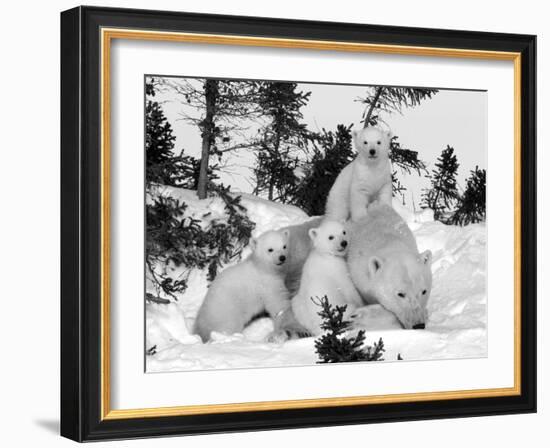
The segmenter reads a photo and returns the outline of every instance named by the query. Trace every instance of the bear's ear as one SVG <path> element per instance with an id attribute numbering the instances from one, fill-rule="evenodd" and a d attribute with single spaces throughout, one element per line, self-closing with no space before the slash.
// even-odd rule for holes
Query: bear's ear
<path id="1" fill-rule="evenodd" d="M 357 138 L 359 132 L 356 130 L 352 130 L 352 136 L 354 140 Z"/>
<path id="2" fill-rule="evenodd" d="M 422 263 L 426 265 L 430 265 L 432 260 L 432 253 L 430 250 L 426 250 L 420 254 L 420 259 Z"/>
<path id="3" fill-rule="evenodd" d="M 393 134 L 391 130 L 390 130 L 386 132 L 386 137 L 389 138 L 387 139 L 391 141 L 392 137 L 393 139 Z"/>
<path id="4" fill-rule="evenodd" d="M 290 234 L 289 229 L 285 229 L 284 231 L 283 229 L 282 235 L 283 233 L 284 237 L 288 239 L 289 235 Z"/>
<path id="5" fill-rule="evenodd" d="M 311 228 L 308 233 L 311 240 L 315 240 L 318 234 L 318 229 L 316 228 Z"/>
<path id="6" fill-rule="evenodd" d="M 255 238 L 251 238 L 249 241 L 250 249 L 251 247 L 252 251 L 255 251 L 257 247 L 257 239 Z"/>
<path id="7" fill-rule="evenodd" d="M 382 260 L 376 256 L 372 256 L 368 262 L 368 266 L 369 272 L 373 277 L 382 267 Z"/>

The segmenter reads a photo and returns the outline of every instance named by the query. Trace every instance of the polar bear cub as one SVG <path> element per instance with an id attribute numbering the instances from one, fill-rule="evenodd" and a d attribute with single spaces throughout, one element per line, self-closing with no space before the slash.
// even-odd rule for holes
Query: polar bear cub
<path id="1" fill-rule="evenodd" d="M 391 206 L 392 196 L 392 182 L 391 167 L 389 159 L 389 153 L 391 141 L 391 132 L 385 132 L 377 127 L 369 127 L 353 132 L 354 143 L 358 153 L 355 159 L 340 172 L 329 193 L 326 206 L 326 217 L 338 221 L 351 219 L 354 223 L 367 215 L 367 206 L 376 200 Z"/>
<path id="2" fill-rule="evenodd" d="M 205 342 L 209 340 L 212 331 L 229 334 L 242 332 L 245 326 L 257 315 L 266 312 L 274 319 L 274 335 L 283 331 L 280 324 L 290 307 L 290 300 L 289 293 L 285 286 L 285 273 L 284 266 L 288 256 L 288 246 L 289 230 L 269 231 L 251 240 L 252 254 L 240 263 L 221 272 L 210 286 L 196 319 L 195 330 Z"/>
<path id="3" fill-rule="evenodd" d="M 321 317 L 317 314 L 321 311 L 317 300 L 326 295 L 331 305 L 347 305 L 346 314 L 346 319 L 354 312 L 356 308 L 362 305 L 362 300 L 350 277 L 345 259 L 348 246 L 348 242 L 346 230 L 343 224 L 337 221 L 325 220 L 320 226 L 309 230 L 309 235 L 313 243 L 313 247 L 303 267 L 299 290 L 292 300 L 292 309 L 297 320 L 303 326 L 313 335 L 321 334 Z"/>

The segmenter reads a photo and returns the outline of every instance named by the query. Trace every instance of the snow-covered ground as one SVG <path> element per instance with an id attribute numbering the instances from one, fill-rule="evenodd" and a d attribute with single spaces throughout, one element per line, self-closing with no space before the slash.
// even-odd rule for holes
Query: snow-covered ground
<path id="1" fill-rule="evenodd" d="M 367 331 L 367 340 L 370 344 L 382 337 L 386 348 L 384 359 L 388 361 L 396 360 L 399 353 L 405 361 L 433 359 L 485 357 L 487 352 L 486 313 L 487 308 L 486 283 L 486 229 L 484 223 L 462 227 L 448 226 L 433 221 L 431 212 L 414 213 L 395 202 L 396 209 L 408 223 L 415 235 L 420 250 L 430 249 L 433 254 L 433 287 L 428 308 L 429 316 L 425 330 L 403 330 L 392 315 L 377 305 L 361 308 L 361 324 Z M 189 273 L 187 291 L 169 304 L 146 303 L 146 349 L 155 346 L 155 354 L 146 357 L 148 372 L 265 367 L 313 364 L 317 362 L 313 337 L 281 343 L 266 343 L 266 337 L 273 328 L 270 318 L 257 319 L 241 334 L 229 335 L 214 335 L 213 341 L 203 344 L 198 336 L 192 334 L 194 320 L 207 290 L 206 272 L 196 270 Z M 302 222 L 309 217 L 297 207 L 278 204 L 247 194 L 242 194 L 242 203 L 247 209 L 249 218 L 256 223 L 254 237 L 268 230 Z M 214 198 L 198 201 L 195 192 L 163 186 L 159 192 L 177 198 L 189 205 L 185 216 L 191 215 L 207 224 L 210 220 L 224 217 L 224 204 L 220 199 Z M 164 266 L 173 278 L 183 274 L 172 266 Z M 150 292 L 156 293 L 148 280 L 147 287 Z M 249 255 L 246 248 L 242 256 Z"/>

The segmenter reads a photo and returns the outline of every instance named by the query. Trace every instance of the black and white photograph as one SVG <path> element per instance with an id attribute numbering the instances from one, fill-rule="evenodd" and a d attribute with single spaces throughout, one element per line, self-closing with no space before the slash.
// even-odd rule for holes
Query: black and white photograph
<path id="1" fill-rule="evenodd" d="M 350 362 L 478 358 L 487 356 L 486 231 L 487 91 L 380 85 L 348 85 L 268 80 L 222 79 L 181 76 L 146 75 L 144 82 L 145 99 L 146 215 L 145 293 L 146 321 L 145 359 L 147 372 L 273 367 Z"/>
<path id="2" fill-rule="evenodd" d="M 550 295 L 550 200 L 549 151 L 544 151 L 550 101 L 544 80 L 550 66 L 550 26 L 543 2 L 442 2 L 394 0 L 391 4 L 312 2 L 91 0 L 86 6 L 66 0 L 6 2 L 1 29 L 4 55 L 1 165 L 3 186 L 2 353 L 2 446 L 65 447 L 91 441 L 99 448 L 125 446 L 255 448 L 328 447 L 339 446 L 449 448 L 544 446 L 529 440 L 549 440 L 550 387 L 546 387 L 550 334 L 543 309 Z"/>

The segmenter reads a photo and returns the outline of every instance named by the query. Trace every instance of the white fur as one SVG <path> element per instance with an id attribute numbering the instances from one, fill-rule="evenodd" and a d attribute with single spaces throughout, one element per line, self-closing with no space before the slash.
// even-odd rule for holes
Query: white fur
<path id="1" fill-rule="evenodd" d="M 309 235 L 310 228 L 318 227 L 322 221 L 322 217 L 316 217 L 298 225 L 289 226 L 281 230 L 288 230 L 289 234 L 288 246 L 289 246 L 288 260 L 285 264 L 285 268 L 286 274 L 285 279 L 285 283 L 292 296 L 296 294 L 299 288 L 303 265 L 309 254 L 313 245 Z"/>
<path id="2" fill-rule="evenodd" d="M 285 265 L 288 254 L 288 230 L 282 231 L 270 231 L 251 241 L 253 252 L 248 258 L 236 265 L 228 268 L 218 275 L 209 288 L 206 296 L 197 316 L 195 330 L 201 337 L 205 341 L 209 340 L 212 331 L 230 334 L 242 332 L 246 324 L 259 314 L 265 311 L 274 319 L 275 333 L 281 332 L 280 323 L 282 317 L 290 306 L 289 293 L 284 283 L 285 275 Z"/>
<path id="3" fill-rule="evenodd" d="M 339 221 L 346 220 L 358 221 L 367 215 L 367 206 L 375 200 L 391 205 L 392 195 L 392 188 L 391 167 L 389 159 L 389 153 L 391 141 L 391 133 L 383 131 L 376 127 L 369 127 L 353 133 L 354 141 L 358 154 L 356 158 L 340 172 L 329 193 L 326 206 L 326 218 Z"/>
<path id="4" fill-rule="evenodd" d="M 376 203 L 370 206 L 367 216 L 351 226 L 351 238 L 348 264 L 351 277 L 363 300 L 368 303 L 379 303 L 397 317 L 404 328 L 411 328 L 419 324 L 425 324 L 427 317 L 426 307 L 431 291 L 432 278 L 431 267 L 431 252 L 428 250 L 419 254 L 414 236 L 403 219 L 389 205 Z"/>
<path id="5" fill-rule="evenodd" d="M 363 303 L 350 277 L 345 259 L 345 255 L 347 251 L 348 237 L 344 225 L 334 221 L 324 221 L 320 226 L 309 230 L 309 235 L 313 242 L 313 247 L 304 264 L 298 293 L 292 300 L 292 309 L 297 320 L 302 325 L 313 335 L 321 333 L 321 319 L 318 314 L 321 309 L 317 303 L 319 299 L 326 295 L 331 305 L 347 305 L 346 319 Z"/>

